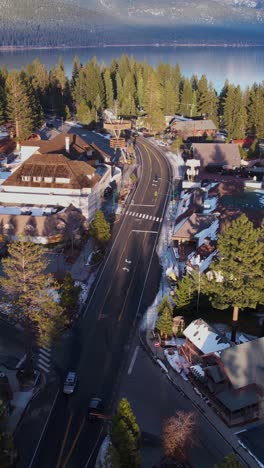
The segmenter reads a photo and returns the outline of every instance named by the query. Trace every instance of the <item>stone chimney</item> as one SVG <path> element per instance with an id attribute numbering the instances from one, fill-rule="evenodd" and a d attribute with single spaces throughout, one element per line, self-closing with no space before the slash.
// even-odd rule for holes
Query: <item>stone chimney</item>
<path id="1" fill-rule="evenodd" d="M 71 137 L 67 136 L 65 138 L 65 148 L 68 153 L 70 152 L 70 138 Z"/>

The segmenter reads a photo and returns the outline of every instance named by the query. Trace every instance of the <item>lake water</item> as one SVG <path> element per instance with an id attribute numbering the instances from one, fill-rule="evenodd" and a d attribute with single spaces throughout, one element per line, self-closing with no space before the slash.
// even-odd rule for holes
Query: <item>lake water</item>
<path id="1" fill-rule="evenodd" d="M 226 79 L 235 84 L 240 84 L 243 89 L 254 82 L 262 82 L 264 79 L 264 47 L 212 47 L 200 46 L 196 47 L 178 46 L 173 47 L 165 46 L 156 47 L 154 46 L 120 46 L 112 47 L 108 47 L 100 47 L 65 49 L 49 49 L 27 50 L 0 51 L 0 66 L 5 64 L 9 70 L 13 68 L 18 69 L 33 61 L 37 57 L 49 69 L 58 62 L 58 58 L 62 56 L 64 61 L 67 74 L 71 75 L 72 62 L 75 55 L 77 55 L 82 63 L 84 63 L 95 55 L 99 63 L 109 64 L 113 58 L 116 58 L 123 54 L 133 55 L 136 60 L 141 61 L 145 59 L 152 65 L 156 66 L 160 60 L 172 64 L 179 63 L 183 75 L 190 77 L 193 73 L 199 76 L 204 73 L 213 82 L 215 87 L 219 93 Z"/>

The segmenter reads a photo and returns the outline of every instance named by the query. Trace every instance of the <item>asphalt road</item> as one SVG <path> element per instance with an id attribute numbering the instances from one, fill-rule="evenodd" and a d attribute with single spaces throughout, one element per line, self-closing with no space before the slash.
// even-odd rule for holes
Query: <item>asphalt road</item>
<path id="1" fill-rule="evenodd" d="M 159 262 L 155 250 L 168 197 L 170 174 L 170 168 L 163 156 L 144 139 L 139 138 L 137 144 L 138 156 L 141 162 L 141 175 L 130 206 L 128 206 L 122 220 L 114 226 L 113 240 L 106 260 L 101 270 L 84 314 L 65 349 L 65 369 L 77 370 L 79 383 L 76 393 L 69 398 L 63 395 L 61 391 L 57 394 L 52 411 L 40 441 L 30 459 L 20 459 L 19 467 L 36 468 L 93 467 L 98 446 L 107 422 L 89 422 L 86 417 L 90 398 L 96 396 L 102 398 L 105 414 L 110 416 L 129 349 L 129 345 L 137 320 L 156 295 L 161 273 Z M 135 217 L 136 212 L 141 214 L 141 217 Z"/>

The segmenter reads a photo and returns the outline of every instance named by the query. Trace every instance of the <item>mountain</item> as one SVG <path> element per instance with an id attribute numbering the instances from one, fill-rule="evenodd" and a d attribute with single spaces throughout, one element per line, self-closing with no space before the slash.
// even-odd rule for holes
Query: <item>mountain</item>
<path id="1" fill-rule="evenodd" d="M 264 0 L 129 0 L 40 0 L 0 0 L 0 45 L 23 46 L 66 46 L 138 43 L 199 42 L 197 43 L 264 43 L 263 33 L 264 13 Z"/>

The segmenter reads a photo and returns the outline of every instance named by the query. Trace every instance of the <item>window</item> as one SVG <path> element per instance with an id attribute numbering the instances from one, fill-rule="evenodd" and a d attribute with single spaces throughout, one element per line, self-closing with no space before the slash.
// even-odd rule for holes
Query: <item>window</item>
<path id="1" fill-rule="evenodd" d="M 31 177 L 29 176 L 24 176 L 26 175 L 22 176 L 22 181 L 27 182 L 31 180 Z"/>
<path id="2" fill-rule="evenodd" d="M 33 179 L 34 182 L 41 182 L 42 181 L 42 177 L 38 176 L 34 176 Z"/>
<path id="3" fill-rule="evenodd" d="M 52 183 L 53 182 L 53 178 L 51 177 L 44 177 L 44 182 L 47 183 Z"/>

